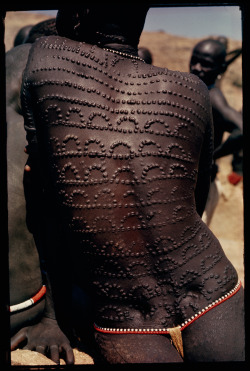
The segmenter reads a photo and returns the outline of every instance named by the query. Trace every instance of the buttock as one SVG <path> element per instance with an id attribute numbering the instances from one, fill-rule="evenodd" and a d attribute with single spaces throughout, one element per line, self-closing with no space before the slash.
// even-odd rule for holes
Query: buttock
<path id="1" fill-rule="evenodd" d="M 244 292 L 240 282 L 231 291 L 213 302 L 180 325 L 173 328 L 161 329 L 152 328 L 150 329 L 119 329 L 105 328 L 95 325 L 97 343 L 108 362 L 117 363 L 140 363 L 181 362 L 183 359 L 188 360 L 196 360 L 209 361 L 211 358 L 211 347 L 217 349 L 213 352 L 212 360 L 235 360 L 242 359 L 243 345 L 239 340 L 239 355 L 234 351 L 230 351 L 226 344 L 230 341 L 232 347 L 234 342 L 234 331 L 231 330 L 232 335 L 230 339 L 226 338 L 230 335 L 230 331 L 225 331 L 223 327 L 229 328 L 238 326 L 238 333 L 239 337 L 243 337 L 242 330 L 244 333 L 244 320 L 242 321 L 242 312 L 244 305 L 242 298 Z M 242 292 L 236 300 L 232 304 L 228 304 L 228 299 L 233 300 L 238 292 Z M 220 344 L 223 337 L 221 334 L 225 334 L 223 346 L 218 348 L 216 344 L 216 339 Z M 214 335 L 218 331 L 219 336 Z M 196 323 L 198 323 L 198 332 Z"/>

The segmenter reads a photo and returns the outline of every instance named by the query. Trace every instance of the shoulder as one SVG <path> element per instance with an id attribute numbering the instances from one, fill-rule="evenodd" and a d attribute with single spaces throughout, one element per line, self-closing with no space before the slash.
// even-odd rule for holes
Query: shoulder
<path id="1" fill-rule="evenodd" d="M 204 96 L 205 99 L 209 100 L 209 91 L 206 84 L 198 77 L 196 75 L 189 73 L 184 73 L 186 72 L 182 73 L 184 79 L 186 79 L 188 84 L 189 84 L 190 90 L 192 90 L 195 92 L 199 92 L 200 94 L 200 95 Z"/>
<path id="2" fill-rule="evenodd" d="M 30 47 L 31 49 L 32 44 L 28 43 L 25 43 L 12 48 L 6 52 L 6 58 L 10 58 L 16 55 L 25 53 L 23 54 L 29 53 Z"/>
<path id="3" fill-rule="evenodd" d="M 30 51 L 30 55 L 34 56 L 35 55 L 41 50 L 47 49 L 49 50 L 54 48 L 63 44 L 63 38 L 59 36 L 43 36 L 39 38 L 32 44 L 32 46 Z"/>
<path id="4" fill-rule="evenodd" d="M 226 101 L 225 97 L 222 92 L 218 87 L 213 87 L 213 88 L 209 90 L 210 98 L 213 108 L 217 108 L 216 107 L 221 105 L 222 104 L 227 104 Z"/>
<path id="5" fill-rule="evenodd" d="M 6 71 L 11 70 L 13 65 L 14 66 L 16 71 L 19 67 L 24 69 L 27 62 L 29 53 L 32 46 L 32 44 L 27 43 L 29 44 L 22 44 L 11 49 L 6 53 Z"/>
<path id="6" fill-rule="evenodd" d="M 32 53 L 36 52 L 40 49 L 45 50 L 57 50 L 55 49 L 62 50 L 70 50 L 75 47 L 79 46 L 79 44 L 83 44 L 81 42 L 69 39 L 65 37 L 51 35 L 49 36 L 43 36 L 37 39 L 33 44 L 31 50 Z"/>
<path id="7" fill-rule="evenodd" d="M 36 40 L 32 45 L 30 51 L 28 63 L 29 65 L 34 64 L 42 64 L 46 65 L 46 57 L 55 58 L 56 55 L 60 56 L 61 55 L 65 55 L 68 53 L 79 53 L 79 52 L 85 43 L 69 39 L 64 37 L 50 35 L 52 36 L 43 36 Z"/>
<path id="8" fill-rule="evenodd" d="M 218 87 L 214 87 L 209 91 L 210 93 L 210 98 L 213 111 L 213 112 L 224 116 L 224 119 L 231 111 L 232 113 L 232 109 L 229 105 L 225 97 L 222 92 Z"/>
<path id="9" fill-rule="evenodd" d="M 191 73 L 168 70 L 169 79 L 172 83 L 172 86 L 176 94 L 183 98 L 187 103 L 191 104 L 191 102 L 195 103 L 197 107 L 203 107 L 207 111 L 211 110 L 211 105 L 209 91 L 205 83 L 199 78 Z"/>
<path id="10" fill-rule="evenodd" d="M 65 39 L 59 36 L 43 36 L 39 38 L 31 45 L 29 53 L 26 67 L 24 75 L 25 75 L 26 79 L 28 75 L 30 75 L 32 70 L 37 69 L 37 71 L 42 67 L 46 68 L 51 64 L 51 60 L 47 57 L 53 58 L 55 48 L 59 50 L 64 46 Z"/>
<path id="11" fill-rule="evenodd" d="M 194 119 L 200 121 L 200 125 L 206 125 L 211 123 L 212 115 L 211 105 L 209 91 L 205 83 L 195 75 L 189 73 L 160 68 L 156 67 L 155 72 L 159 78 L 161 86 L 160 91 L 167 94 L 163 95 L 168 103 L 183 113 L 185 110 L 185 115 L 190 115 L 194 121 Z"/>
<path id="12" fill-rule="evenodd" d="M 183 72 L 172 70 L 165 68 L 161 68 L 156 67 L 156 68 L 160 74 L 162 70 L 162 72 L 166 77 L 165 81 L 171 84 L 176 87 L 176 91 L 183 91 L 183 95 L 185 91 L 193 94 L 194 95 L 198 95 L 202 98 L 206 100 L 209 100 L 209 92 L 207 87 L 203 81 L 196 76 L 192 74 L 187 72 Z"/>
<path id="13" fill-rule="evenodd" d="M 8 106 L 13 104 L 16 109 L 16 105 L 19 99 L 19 95 L 21 86 L 23 72 L 27 63 L 29 52 L 32 44 L 22 44 L 9 50 L 6 54 L 6 102 Z"/>

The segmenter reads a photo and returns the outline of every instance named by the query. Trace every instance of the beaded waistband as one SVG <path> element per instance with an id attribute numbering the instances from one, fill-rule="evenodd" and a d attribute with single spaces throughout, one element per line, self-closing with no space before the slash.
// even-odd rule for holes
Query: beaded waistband
<path id="1" fill-rule="evenodd" d="M 12 304 L 9 308 L 9 310 L 11 313 L 19 311 L 27 308 L 33 305 L 43 298 L 42 297 L 46 294 L 46 287 L 44 284 L 39 291 L 31 298 L 23 302 L 13 305 Z"/>
<path id="2" fill-rule="evenodd" d="M 172 328 L 152 328 L 154 329 L 148 328 L 113 328 L 101 327 L 94 323 L 94 328 L 98 331 L 103 333 L 116 334 L 170 334 Z M 210 304 L 187 320 L 182 323 L 181 325 L 177 326 L 182 331 L 197 319 L 199 318 L 209 311 L 233 296 L 239 291 L 242 285 L 239 281 L 236 286 L 226 294 L 221 297 Z"/>

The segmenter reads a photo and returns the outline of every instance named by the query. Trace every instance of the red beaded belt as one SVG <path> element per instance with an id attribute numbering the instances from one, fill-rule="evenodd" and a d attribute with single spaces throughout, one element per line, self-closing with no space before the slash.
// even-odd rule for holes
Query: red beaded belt
<path id="1" fill-rule="evenodd" d="M 169 334 L 171 329 L 172 328 L 164 328 L 160 329 L 156 328 L 151 329 L 149 328 L 127 328 L 129 329 L 121 328 L 111 328 L 101 327 L 94 323 L 94 328 L 98 331 L 103 333 L 116 334 Z M 204 308 L 187 320 L 177 327 L 182 331 L 197 319 L 199 318 L 218 305 L 230 298 L 238 292 L 242 285 L 239 281 L 236 286 L 230 291 Z"/>
<path id="2" fill-rule="evenodd" d="M 25 309 L 33 305 L 43 298 L 42 297 L 46 294 L 46 287 L 44 284 L 41 289 L 31 298 L 21 303 L 16 304 L 9 307 L 9 310 L 11 313 Z"/>
<path id="3" fill-rule="evenodd" d="M 113 334 L 170 334 L 172 340 L 174 345 L 183 359 L 184 357 L 184 353 L 182 337 L 182 331 L 197 319 L 204 315 L 209 311 L 233 296 L 240 290 L 241 286 L 241 282 L 238 282 L 236 286 L 229 292 L 213 302 L 187 320 L 180 325 L 175 327 L 169 328 L 164 328 L 160 329 L 156 328 L 151 329 L 149 328 L 145 329 L 135 328 L 127 328 L 129 329 L 121 328 L 111 328 L 101 327 L 94 324 L 94 329 L 102 333 Z"/>

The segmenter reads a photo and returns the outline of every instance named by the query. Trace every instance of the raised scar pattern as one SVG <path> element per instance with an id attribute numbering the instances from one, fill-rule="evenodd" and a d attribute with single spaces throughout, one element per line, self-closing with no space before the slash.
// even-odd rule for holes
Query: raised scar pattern
<path id="1" fill-rule="evenodd" d="M 133 309 L 140 308 L 145 318 L 154 321 L 159 311 L 165 311 L 161 321 L 164 326 L 171 325 L 178 311 L 183 317 L 182 321 L 196 310 L 195 297 L 190 294 L 189 302 L 181 306 L 187 287 L 196 287 L 206 303 L 212 294 L 208 289 L 208 282 L 214 281 L 213 290 L 223 291 L 226 281 L 234 279 L 234 274 L 227 269 L 224 273 L 224 278 L 213 272 L 221 258 L 220 252 L 213 258 L 209 250 L 213 243 L 212 238 L 196 215 L 193 196 L 197 174 L 197 155 L 194 148 L 194 139 L 201 142 L 204 134 L 206 109 L 202 103 L 204 97 L 196 86 L 198 82 L 183 74 L 165 69 L 143 71 L 138 68 L 139 62 L 127 61 L 130 65 L 129 72 L 121 73 L 119 67 L 125 58 L 79 43 L 69 46 L 68 41 L 58 38 L 40 40 L 40 47 L 47 50 L 47 57 L 32 68 L 31 74 L 36 82 L 31 82 L 31 88 L 38 93 L 37 103 L 43 113 L 40 124 L 48 134 L 48 151 L 54 180 L 62 204 L 72 216 L 70 227 L 79 238 L 79 244 L 84 263 L 93 267 L 91 273 L 97 297 L 101 299 L 97 312 L 98 319 L 112 327 L 112 322 L 122 322 L 133 318 Z"/>

